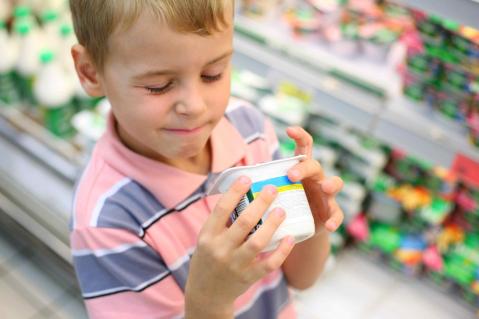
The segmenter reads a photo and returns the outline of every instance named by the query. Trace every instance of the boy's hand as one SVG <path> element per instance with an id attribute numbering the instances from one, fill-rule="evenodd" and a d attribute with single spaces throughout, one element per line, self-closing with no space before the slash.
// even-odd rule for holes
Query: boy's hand
<path id="1" fill-rule="evenodd" d="M 343 185 L 343 181 L 338 177 L 325 178 L 322 168 L 319 162 L 312 158 L 313 137 L 301 127 L 288 127 L 287 132 L 288 136 L 295 140 L 296 146 L 295 155 L 306 155 L 307 159 L 301 162 L 288 171 L 288 177 L 292 182 L 302 181 L 315 222 L 316 233 L 320 232 L 324 227 L 331 232 L 335 231 L 341 224 L 344 217 L 341 209 L 335 199 L 336 194 L 340 191 Z"/>
<path id="2" fill-rule="evenodd" d="M 233 316 L 233 304 L 236 298 L 242 294 L 254 283 L 268 273 L 279 268 L 291 251 L 294 245 L 294 240 L 290 237 L 283 239 L 278 248 L 269 255 L 258 257 L 261 252 L 269 243 L 275 231 L 283 221 L 285 217 L 284 211 L 280 209 L 273 210 L 261 227 L 253 235 L 248 238 L 250 232 L 262 217 L 264 213 L 277 195 L 275 187 L 267 186 L 263 189 L 258 197 L 254 200 L 231 226 L 227 228 L 227 223 L 236 206 L 250 188 L 251 182 L 248 177 L 241 177 L 232 186 L 228 192 L 223 195 L 200 231 L 197 247 L 191 261 L 186 290 L 186 315 L 188 319 L 193 311 L 196 318 L 228 318 Z"/>

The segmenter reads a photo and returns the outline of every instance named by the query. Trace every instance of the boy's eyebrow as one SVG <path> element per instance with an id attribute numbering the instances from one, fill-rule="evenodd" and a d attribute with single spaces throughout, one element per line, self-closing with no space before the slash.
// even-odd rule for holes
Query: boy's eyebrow
<path id="1" fill-rule="evenodd" d="M 175 71 L 171 70 L 151 70 L 144 73 L 137 75 L 133 77 L 133 80 L 139 80 L 151 77 L 164 75 L 168 75 L 176 73 Z M 232 55 L 233 54 L 233 50 L 231 50 L 214 59 L 208 62 L 205 66 L 208 66 L 216 63 Z"/>

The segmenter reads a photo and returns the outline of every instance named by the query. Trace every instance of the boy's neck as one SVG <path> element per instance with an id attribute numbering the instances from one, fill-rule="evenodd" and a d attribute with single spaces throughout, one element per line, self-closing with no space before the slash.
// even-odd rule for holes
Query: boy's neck
<path id="1" fill-rule="evenodd" d="M 195 157 L 177 160 L 161 160 L 161 162 L 182 170 L 192 173 L 202 175 L 208 175 L 211 169 L 211 152 L 210 141 L 208 141 L 205 147 L 202 152 Z"/>
<path id="2" fill-rule="evenodd" d="M 187 172 L 202 175 L 208 175 L 211 169 L 212 154 L 210 140 L 206 144 L 201 153 L 195 156 L 190 158 L 172 159 L 164 158 L 160 156 L 145 149 L 137 149 L 127 141 L 129 140 L 126 133 L 115 123 L 115 127 L 118 136 L 123 145 L 138 154 L 174 167 Z"/>

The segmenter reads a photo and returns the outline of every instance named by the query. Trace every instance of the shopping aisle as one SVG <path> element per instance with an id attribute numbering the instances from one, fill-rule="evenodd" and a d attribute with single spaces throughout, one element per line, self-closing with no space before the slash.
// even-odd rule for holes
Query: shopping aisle
<path id="1" fill-rule="evenodd" d="M 473 309 L 458 300 L 441 292 L 433 285 L 417 279 L 408 277 L 382 265 L 376 264 L 371 260 L 355 249 L 346 249 L 339 256 L 335 264 L 328 269 L 314 287 L 297 295 L 297 305 L 300 319 L 430 319 L 461 319 L 476 318 Z"/>
<path id="2" fill-rule="evenodd" d="M 4 220 L 4 215 L 0 217 L 0 263 L 0 319 L 57 319 L 61 318 L 70 319 L 83 319 L 87 317 L 79 295 L 72 273 L 63 266 L 56 256 L 41 246 L 28 241 L 22 232 Z M 12 239 L 13 232 L 18 238 Z"/>

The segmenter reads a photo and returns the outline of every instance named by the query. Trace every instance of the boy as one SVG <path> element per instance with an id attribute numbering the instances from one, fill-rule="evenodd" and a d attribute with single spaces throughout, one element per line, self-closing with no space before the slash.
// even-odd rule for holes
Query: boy
<path id="1" fill-rule="evenodd" d="M 294 181 L 302 180 L 315 218 L 316 236 L 293 247 L 292 238 L 285 238 L 276 250 L 266 255 L 260 253 L 284 218 L 286 213 L 277 208 L 253 236 L 246 237 L 277 194 L 274 186 L 265 187 L 259 196 L 232 226 L 227 225 L 229 216 L 252 182 L 243 176 L 223 196 L 205 196 L 206 189 L 218 173 L 230 167 L 268 161 L 276 158 L 278 144 L 271 124 L 256 110 L 229 97 L 233 28 L 233 0 L 180 1 L 176 0 L 70 0 L 78 43 L 72 49 L 76 70 L 85 90 L 92 96 L 107 96 L 112 106 L 107 132 L 96 145 L 89 163 L 80 181 L 75 198 L 71 238 L 74 265 L 89 315 L 93 318 L 264 318 L 295 318 L 295 312 L 288 293 L 288 286 L 303 289 L 311 285 L 320 273 L 329 252 L 328 231 L 334 231 L 342 223 L 342 213 L 333 198 L 343 185 L 339 178 L 324 179 L 319 163 L 311 159 L 312 138 L 300 127 L 288 128 L 288 135 L 296 141 L 298 154 L 306 154 L 309 158 L 292 169 L 287 176 Z"/>

